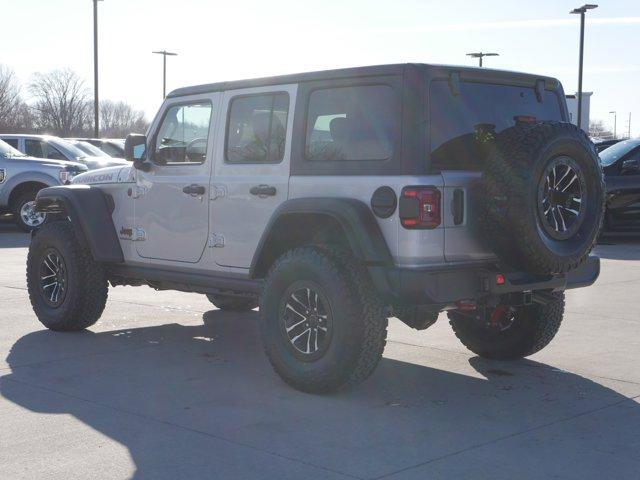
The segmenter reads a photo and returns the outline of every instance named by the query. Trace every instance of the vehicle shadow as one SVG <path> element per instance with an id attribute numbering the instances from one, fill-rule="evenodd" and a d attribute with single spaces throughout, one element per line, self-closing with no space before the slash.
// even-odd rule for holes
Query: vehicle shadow
<path id="1" fill-rule="evenodd" d="M 11 216 L 0 216 L 0 248 L 14 248 L 27 247 L 30 243 L 30 236 L 19 229 L 13 222 Z"/>
<path id="2" fill-rule="evenodd" d="M 594 251 L 598 256 L 605 259 L 618 260 L 640 260 L 640 233 L 635 234 L 608 234 L 600 239 Z"/>
<path id="3" fill-rule="evenodd" d="M 48 331 L 29 332 L 14 344 L 6 360 L 11 371 L 0 378 L 0 395 L 30 412 L 70 415 L 127 448 L 137 471 L 132 478 L 332 478 L 331 471 L 369 479 L 429 462 L 443 478 L 546 478 L 557 475 L 563 478 L 622 478 L 638 472 L 640 414 L 637 404 L 616 391 L 580 376 L 532 361 L 508 363 L 471 358 L 468 362 L 458 354 L 389 342 L 386 356 L 370 380 L 352 390 L 332 395 L 307 395 L 289 388 L 273 373 L 263 353 L 258 337 L 256 313 L 240 314 L 210 311 L 203 316 L 204 324 L 188 326 L 173 324 L 113 331 L 62 334 Z M 608 415 L 605 429 L 599 422 L 581 422 L 582 415 L 616 403 L 624 407 L 624 414 Z M 308 470 L 306 474 L 276 466 L 285 459 Z M 433 459 L 444 459 L 455 454 L 455 460 L 444 466 Z M 242 450 L 238 457 L 227 456 L 229 447 Z M 421 365 L 424 356 L 439 366 Z M 261 472 L 249 469 L 252 464 L 262 463 Z M 266 453 L 268 458 L 257 462 L 253 457 Z M 397 358 L 414 358 L 414 364 Z M 320 475 L 312 466 L 323 467 Z M 613 452 L 625 460 L 618 462 Z"/>

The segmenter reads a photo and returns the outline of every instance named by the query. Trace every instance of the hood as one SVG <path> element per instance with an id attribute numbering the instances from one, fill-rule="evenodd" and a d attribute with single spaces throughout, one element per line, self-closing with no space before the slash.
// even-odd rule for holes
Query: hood
<path id="1" fill-rule="evenodd" d="M 73 167 L 79 170 L 86 170 L 87 167 L 84 163 L 64 160 L 57 160 L 33 157 L 14 156 L 16 157 L 1 157 L 4 161 L 9 162 L 15 162 L 18 164 L 25 162 L 31 165 L 46 166 L 63 168 L 66 167 Z"/>
<path id="2" fill-rule="evenodd" d="M 92 170 L 74 177 L 71 184 L 103 184 L 128 183 L 133 181 L 131 177 L 132 171 L 131 163 L 125 161 L 126 166 L 114 166 Z"/>
<path id="3" fill-rule="evenodd" d="M 81 160 L 90 170 L 101 169 L 106 167 L 110 167 L 121 166 L 129 165 L 130 163 L 123 159 L 115 158 L 106 156 L 104 157 L 98 157 L 88 156 L 86 157 L 82 157 Z"/>

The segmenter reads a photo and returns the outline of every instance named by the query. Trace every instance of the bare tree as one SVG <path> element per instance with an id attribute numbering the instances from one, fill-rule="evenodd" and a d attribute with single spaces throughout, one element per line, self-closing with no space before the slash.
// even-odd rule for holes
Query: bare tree
<path id="1" fill-rule="evenodd" d="M 589 134 L 592 138 L 596 138 L 604 140 L 613 138 L 613 132 L 609 128 L 605 126 L 604 121 L 600 120 L 591 120 L 589 128 Z"/>
<path id="2" fill-rule="evenodd" d="M 136 110 L 128 104 L 122 101 L 116 102 L 109 100 L 103 100 L 100 104 L 100 115 L 101 135 L 105 137 L 121 138 L 126 136 L 129 133 L 145 133 L 148 123 L 145 118 L 143 111 Z"/>
<path id="3" fill-rule="evenodd" d="M 7 133 L 15 133 L 32 130 L 33 126 L 33 117 L 29 109 L 23 100 L 20 94 L 20 86 L 14 72 L 4 65 L 0 65 L 0 131 Z"/>
<path id="4" fill-rule="evenodd" d="M 34 98 L 33 108 L 36 113 L 36 126 L 38 130 L 61 136 L 70 136 L 81 135 L 91 127 L 90 108 L 90 95 L 82 79 L 70 69 L 55 70 L 45 74 L 41 73 L 35 73 L 28 89 Z"/>

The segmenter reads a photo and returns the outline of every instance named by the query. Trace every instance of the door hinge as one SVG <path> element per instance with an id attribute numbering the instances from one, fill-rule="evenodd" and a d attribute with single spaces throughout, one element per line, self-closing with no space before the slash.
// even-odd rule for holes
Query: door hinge
<path id="1" fill-rule="evenodd" d="M 223 185 L 212 185 L 210 191 L 210 200 L 212 201 L 222 197 L 226 196 L 226 187 Z"/>
<path id="2" fill-rule="evenodd" d="M 224 247 L 225 243 L 225 240 L 223 235 L 214 233 L 210 235 L 209 242 L 209 248 L 219 248 Z"/>
<path id="3" fill-rule="evenodd" d="M 130 188 L 127 193 L 131 197 L 135 199 L 139 198 L 147 193 L 148 190 L 149 189 L 143 186 L 137 185 L 135 186 Z"/>
<path id="4" fill-rule="evenodd" d="M 119 232 L 119 238 L 126 240 L 135 241 L 146 241 L 146 233 L 143 228 L 137 227 L 122 227 Z"/>

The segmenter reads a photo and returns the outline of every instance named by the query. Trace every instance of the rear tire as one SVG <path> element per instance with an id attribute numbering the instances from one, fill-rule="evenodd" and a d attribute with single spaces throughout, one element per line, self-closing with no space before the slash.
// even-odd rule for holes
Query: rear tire
<path id="1" fill-rule="evenodd" d="M 26 232 L 30 232 L 39 228 L 43 225 L 46 219 L 46 214 L 42 213 L 37 213 L 33 210 L 35 206 L 36 191 L 28 191 L 19 195 L 14 201 L 12 205 L 12 210 L 14 221 L 20 229 Z"/>
<path id="2" fill-rule="evenodd" d="M 57 331 L 76 331 L 85 329 L 94 324 L 100 317 L 105 307 L 108 293 L 108 284 L 104 268 L 101 264 L 94 261 L 90 252 L 78 242 L 70 223 L 63 221 L 47 222 L 37 233 L 30 244 L 27 262 L 27 283 L 30 301 L 38 320 L 47 328 Z"/>
<path id="3" fill-rule="evenodd" d="M 386 341 L 387 321 L 384 310 L 377 299 L 366 269 L 348 255 L 318 247 L 300 247 L 286 253 L 276 261 L 268 274 L 260 301 L 261 331 L 265 352 L 275 370 L 286 383 L 303 392 L 329 392 L 361 382 L 373 372 L 381 357 Z"/>
<path id="4" fill-rule="evenodd" d="M 548 345 L 558 332 L 563 317 L 565 301 L 564 292 L 553 292 L 554 300 L 545 305 L 534 304 L 526 306 L 513 308 L 514 317 L 510 326 L 503 330 L 495 327 L 485 325 L 484 319 L 480 320 L 459 312 L 452 311 L 448 313 L 451 325 L 455 334 L 462 344 L 475 354 L 487 359 L 509 360 L 523 358 L 538 352 Z"/>
<path id="5" fill-rule="evenodd" d="M 257 299 L 252 298 L 228 296 L 222 295 L 206 294 L 208 300 L 216 307 L 221 310 L 228 311 L 236 311 L 238 312 L 254 310 L 258 305 Z"/>

